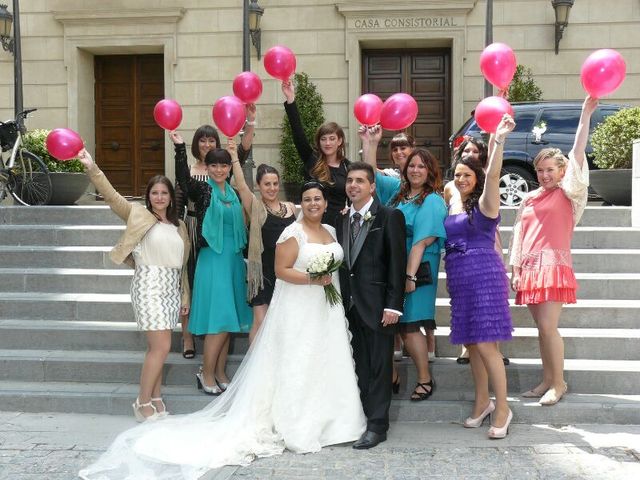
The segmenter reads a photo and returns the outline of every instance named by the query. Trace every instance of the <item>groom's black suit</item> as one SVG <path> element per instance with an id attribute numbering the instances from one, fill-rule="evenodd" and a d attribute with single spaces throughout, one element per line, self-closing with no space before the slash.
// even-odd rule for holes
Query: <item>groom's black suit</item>
<path id="1" fill-rule="evenodd" d="M 337 224 L 337 237 L 344 249 L 344 260 L 340 270 L 340 283 L 343 302 L 353 337 L 352 342 L 356 371 L 364 412 L 368 420 L 367 430 L 380 434 L 388 431 L 391 396 L 393 350 L 393 335 L 396 331 L 395 325 L 382 327 L 383 309 L 403 310 L 407 253 L 406 248 L 405 220 L 402 212 L 381 205 L 375 198 L 369 210 L 371 218 L 363 222 L 357 238 L 352 241 L 351 236 L 352 227 L 349 211 L 339 218 Z"/>

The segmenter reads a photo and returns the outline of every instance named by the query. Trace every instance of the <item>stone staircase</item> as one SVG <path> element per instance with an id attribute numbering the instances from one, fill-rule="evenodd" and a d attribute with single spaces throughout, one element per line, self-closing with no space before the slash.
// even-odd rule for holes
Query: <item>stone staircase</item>
<path id="1" fill-rule="evenodd" d="M 132 270 L 112 265 L 107 254 L 124 229 L 122 222 L 104 206 L 79 206 L 71 207 L 0 207 L 0 410 L 129 414 L 135 394 L 145 345 L 144 335 L 136 331 L 128 293 Z M 500 346 L 512 363 L 507 369 L 509 386 L 516 423 L 640 423 L 640 329 L 637 324 L 640 312 L 640 229 L 630 228 L 630 208 L 589 206 L 575 234 L 573 256 L 581 289 L 578 304 L 565 307 L 561 322 L 566 352 L 566 378 L 571 392 L 556 407 L 546 408 L 516 395 L 537 383 L 541 372 L 536 331 L 525 307 L 511 307 L 516 330 L 513 340 Z M 392 418 L 403 420 L 461 422 L 468 414 L 473 391 L 469 368 L 454 363 L 459 349 L 448 343 L 448 299 L 442 280 L 437 302 L 437 361 L 431 366 L 438 388 L 428 402 L 411 403 L 407 400 L 415 382 L 415 371 L 409 359 L 398 362 L 403 388 L 393 401 Z M 194 376 L 199 360 L 184 360 L 180 354 L 180 335 L 174 332 L 174 348 L 165 367 L 165 395 L 171 411 L 184 414 L 203 407 L 211 398 L 196 391 Z M 228 371 L 233 375 L 248 345 L 245 335 L 234 337 Z M 503 209 L 503 243 L 507 244 L 515 211 Z"/>

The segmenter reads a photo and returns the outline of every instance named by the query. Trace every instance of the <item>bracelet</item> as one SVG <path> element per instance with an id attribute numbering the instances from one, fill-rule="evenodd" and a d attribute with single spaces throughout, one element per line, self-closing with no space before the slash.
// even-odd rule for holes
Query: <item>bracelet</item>
<path id="1" fill-rule="evenodd" d="M 494 139 L 494 142 L 499 145 L 501 145 L 505 142 L 504 141 L 500 141 L 496 139 Z"/>
<path id="2" fill-rule="evenodd" d="M 406 274 L 406 279 L 411 281 L 415 283 L 417 280 L 417 276 L 415 275 Z"/>
<path id="3" fill-rule="evenodd" d="M 246 120 L 245 124 L 248 126 L 254 126 L 256 125 L 256 121 L 255 120 L 253 121 Z"/>

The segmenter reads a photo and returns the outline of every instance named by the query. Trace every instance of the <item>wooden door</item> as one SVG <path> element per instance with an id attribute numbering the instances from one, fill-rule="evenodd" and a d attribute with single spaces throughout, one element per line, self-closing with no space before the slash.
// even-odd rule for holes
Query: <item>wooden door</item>
<path id="1" fill-rule="evenodd" d="M 164 174 L 164 131 L 155 124 L 153 117 L 153 110 L 155 103 L 164 97 L 163 55 L 112 55 L 95 57 L 95 112 L 96 134 L 96 161 L 118 191 L 124 195 L 143 196 L 149 178 L 157 174 Z"/>
<path id="2" fill-rule="evenodd" d="M 416 99 L 419 109 L 418 117 L 412 126 L 406 132 L 416 138 L 416 146 L 429 148 L 443 166 L 448 165 L 450 156 L 448 138 L 451 130 L 450 79 L 450 50 L 439 50 L 363 51 L 363 80 L 362 93 L 375 93 L 384 100 L 394 93 L 402 92 L 410 94 Z M 391 166 L 388 149 L 389 141 L 397 132 L 384 131 L 383 138 L 378 150 L 378 166 Z"/>

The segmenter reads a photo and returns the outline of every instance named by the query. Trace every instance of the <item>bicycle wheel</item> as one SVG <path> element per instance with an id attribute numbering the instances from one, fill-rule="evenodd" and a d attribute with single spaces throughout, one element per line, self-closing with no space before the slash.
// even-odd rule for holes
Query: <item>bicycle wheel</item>
<path id="1" fill-rule="evenodd" d="M 24 149 L 20 149 L 17 154 L 14 166 L 10 171 L 10 179 L 8 183 L 9 190 L 16 201 L 24 205 L 46 205 L 50 200 L 52 193 L 52 187 L 48 169 L 42 160 L 34 154 Z"/>

